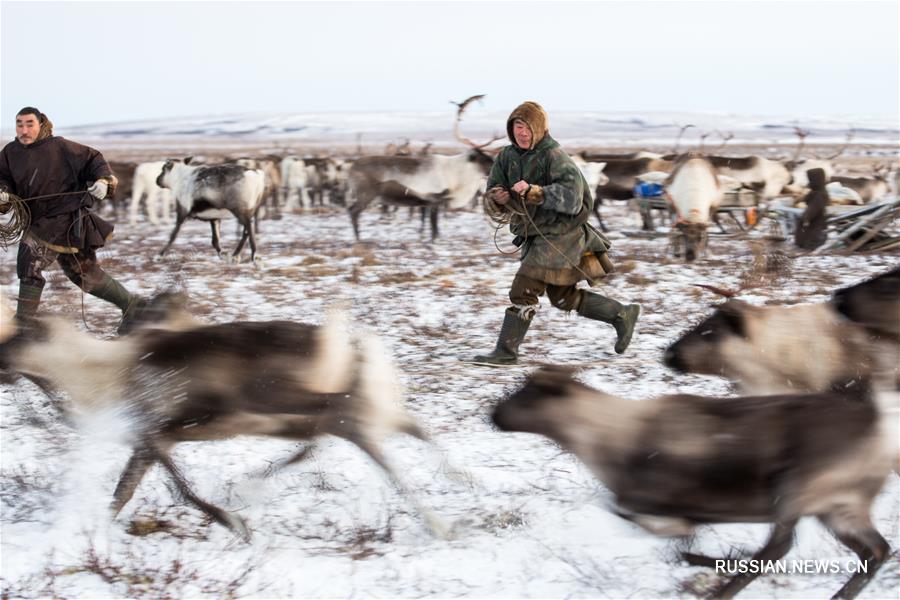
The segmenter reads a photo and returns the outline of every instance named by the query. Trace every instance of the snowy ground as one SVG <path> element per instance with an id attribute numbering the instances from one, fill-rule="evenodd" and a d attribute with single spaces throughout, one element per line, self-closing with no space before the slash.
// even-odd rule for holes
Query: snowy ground
<path id="1" fill-rule="evenodd" d="M 243 514 L 253 532 L 248 545 L 179 500 L 167 478 L 154 468 L 118 519 L 110 522 L 106 508 L 128 453 L 120 424 L 102 416 L 70 429 L 34 387 L 24 381 L 2 387 L 2 597 L 570 597 L 672 597 L 707 589 L 715 575 L 677 561 L 674 545 L 612 515 L 604 506 L 610 495 L 574 458 L 540 436 L 495 432 L 487 418 L 499 398 L 522 382 L 530 367 L 495 370 L 460 363 L 457 357 L 493 348 L 517 261 L 495 250 L 492 228 L 480 213 L 446 215 L 438 242 L 430 243 L 403 211 L 385 220 L 372 210 L 362 220 L 364 243 L 354 244 L 348 217 L 342 212 L 296 215 L 261 223 L 261 266 L 224 264 L 213 256 L 206 223 L 189 222 L 165 260 L 154 259 L 169 229 L 118 224 L 114 241 L 100 254 L 106 269 L 142 295 L 173 287 L 188 292 L 197 315 L 209 321 L 284 319 L 319 322 L 328 306 L 345 303 L 357 324 L 385 337 L 403 373 L 407 405 L 435 439 L 440 452 L 407 437 L 389 440 L 386 452 L 422 501 L 450 527 L 450 540 L 431 536 L 410 506 L 358 449 L 343 441 L 327 440 L 310 460 L 264 481 L 252 475 L 295 450 L 292 443 L 248 438 L 180 445 L 174 456 L 201 496 Z M 728 288 L 751 285 L 742 296 L 752 302 L 782 304 L 824 300 L 832 290 L 898 264 L 899 254 L 801 256 L 767 274 L 764 266 L 793 247 L 768 244 L 759 234 L 748 240 L 711 238 L 709 258 L 688 266 L 666 256 L 666 238 L 642 239 L 613 234 L 613 258 L 619 269 L 599 288 L 604 294 L 645 306 L 637 335 L 625 356 L 613 354 L 613 328 L 551 309 L 545 300 L 522 349 L 529 361 L 584 365 L 579 377 L 592 386 L 638 399 L 676 391 L 713 395 L 734 394 L 725 380 L 672 373 L 660 364 L 662 350 L 686 327 L 708 313 L 715 299 L 692 283 L 706 283 Z M 90 296 L 83 297 L 57 269 L 50 271 L 42 309 L 81 320 L 82 302 L 87 326 L 103 338 L 114 335 L 116 310 Z M 814 598 L 832 595 L 850 574 L 764 575 L 746 590 L 743 597 Z M 731 525 L 702 529 L 695 548 L 714 554 L 740 545 L 756 549 L 766 537 L 766 526 Z M 814 521 L 805 520 L 788 559 L 855 559 Z M 900 478 L 892 474 L 874 508 L 875 524 L 895 549 L 900 548 Z M 898 598 L 900 560 L 895 553 L 862 597 Z M 7 297 L 15 293 L 14 248 L 1 254 L 0 281 Z M 637 217 L 619 205 L 604 210 L 609 223 L 617 230 L 637 228 Z M 450 480 L 442 469 L 442 452 L 453 466 L 467 470 L 468 480 Z M 510 251 L 508 236 L 498 235 L 499 247 Z M 228 224 L 226 246 L 234 246 L 234 233 Z"/>

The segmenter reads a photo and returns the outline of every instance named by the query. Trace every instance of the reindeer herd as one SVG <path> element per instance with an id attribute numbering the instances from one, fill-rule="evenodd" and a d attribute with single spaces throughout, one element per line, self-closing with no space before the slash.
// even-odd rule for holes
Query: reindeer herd
<path id="1" fill-rule="evenodd" d="M 653 534 L 687 539 L 699 525 L 735 522 L 770 523 L 771 536 L 753 560 L 778 560 L 790 550 L 798 519 L 813 515 L 867 566 L 848 580 L 835 597 L 855 598 L 890 555 L 890 545 L 871 523 L 871 505 L 887 479 L 900 470 L 900 267 L 834 293 L 826 303 L 760 308 L 731 297 L 669 346 L 660 359 L 672 371 L 728 377 L 744 395 L 728 398 L 679 394 L 638 401 L 597 391 L 576 380 L 574 368 L 543 366 L 492 407 L 489 418 L 499 430 L 545 435 L 579 458 L 615 497 L 614 512 Z M 187 297 L 165 293 L 151 299 L 135 330 L 118 339 L 100 340 L 57 317 L 44 317 L 18 324 L 0 299 L 0 373 L 26 376 L 72 413 L 113 406 L 128 412 L 134 424 L 130 455 L 113 494 L 111 511 L 115 517 L 130 501 L 150 468 L 159 463 L 186 500 L 216 522 L 249 539 L 250 531 L 243 519 L 199 497 L 170 458 L 176 444 L 250 435 L 307 441 L 307 445 L 278 466 L 285 466 L 307 458 L 317 437 L 328 434 L 348 440 L 365 452 L 412 501 L 412 493 L 380 451 L 386 437 L 402 432 L 430 444 L 424 427 L 405 410 L 396 365 L 375 335 L 351 332 L 346 317 L 336 312 L 321 326 L 284 321 L 204 323 L 191 316 Z M 257 252 L 253 218 L 319 205 L 340 204 L 347 208 L 357 238 L 359 213 L 374 203 L 419 208 L 431 214 L 432 236 L 437 236 L 437 210 L 470 205 L 493 161 L 486 144 L 476 144 L 457 134 L 462 104 L 454 132 L 470 149 L 454 156 L 364 156 L 351 161 L 294 157 L 238 160 L 200 166 L 187 159 L 143 164 L 134 170 L 132 207 L 174 201 L 175 223 L 165 253 L 188 217 L 210 221 L 213 248 L 220 253 L 219 220 L 233 215 L 243 228 L 234 258 L 248 240 L 253 258 Z M 661 173 L 688 261 L 702 253 L 707 225 L 727 186 L 747 186 L 770 198 L 783 194 L 789 186 L 803 187 L 804 166 L 758 157 L 727 158 L 695 153 L 666 156 L 579 155 L 581 169 L 592 178 L 598 200 L 626 198 L 645 173 Z M 724 581 L 712 595 L 731 598 L 752 582 L 757 573 L 741 573 Z M 710 566 L 716 559 L 684 551 L 682 557 L 692 564 Z"/>
<path id="2" fill-rule="evenodd" d="M 159 175 L 170 161 L 156 161 L 138 164 L 118 163 L 111 164 L 124 183 L 122 195 L 129 195 L 130 224 L 136 225 L 142 205 L 150 225 L 171 224 L 174 212 L 174 229 L 167 250 L 187 217 L 211 221 L 213 246 L 219 251 L 218 218 L 208 217 L 215 209 L 223 216 L 235 215 L 242 227 L 249 216 L 256 219 L 280 218 L 282 214 L 329 207 L 347 210 L 356 239 L 360 239 L 360 214 L 376 203 L 385 211 L 401 207 L 420 210 L 423 224 L 428 217 L 432 241 L 439 235 L 438 212 L 477 207 L 495 152 L 487 148 L 500 138 L 477 144 L 459 133 L 459 122 L 470 99 L 461 104 L 452 132 L 469 150 L 453 155 L 433 154 L 427 148 L 413 156 L 408 139 L 404 145 L 387 149 L 385 154 L 350 157 L 275 155 L 226 159 L 223 164 L 197 165 L 208 169 L 257 171 L 263 182 L 261 193 L 256 185 L 242 195 L 210 186 L 209 179 L 199 191 L 180 181 L 177 191 Z M 772 159 L 761 156 L 725 156 L 703 151 L 656 153 L 645 151 L 620 154 L 581 152 L 571 156 L 583 173 L 595 198 L 594 213 L 602 228 L 607 229 L 599 210 L 604 201 L 633 200 L 640 182 L 654 182 L 662 185 L 672 220 L 671 229 L 674 254 L 690 262 L 703 254 L 708 240 L 707 230 L 711 221 L 721 225 L 716 214 L 727 193 L 751 192 L 764 203 L 780 199 L 800 201 L 808 188 L 807 170 L 819 167 L 825 171 L 832 204 L 865 204 L 879 201 L 889 194 L 898 195 L 900 171 L 883 164 L 873 166 L 871 176 L 836 174 L 836 161 L 852 141 L 852 132 L 843 147 L 825 158 L 801 158 L 807 132 L 796 129 L 800 144 L 791 158 Z M 252 251 L 255 245 L 254 235 L 248 234 Z M 653 226 L 645 219 L 645 229 Z"/>

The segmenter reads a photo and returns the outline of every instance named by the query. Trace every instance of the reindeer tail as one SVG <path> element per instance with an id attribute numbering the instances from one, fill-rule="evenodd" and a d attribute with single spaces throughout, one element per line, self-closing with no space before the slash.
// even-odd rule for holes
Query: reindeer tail
<path id="1" fill-rule="evenodd" d="M 382 439 L 395 433 L 402 432 L 424 440 L 428 438 L 413 418 L 407 412 L 403 404 L 403 390 L 396 367 L 388 350 L 378 337 L 370 333 L 363 333 L 358 336 L 360 356 L 360 402 L 366 406 L 362 410 L 366 411 L 366 420 L 374 437 Z"/>
<path id="2" fill-rule="evenodd" d="M 324 325 L 317 330 L 317 338 L 316 353 L 310 370 L 307 384 L 310 390 L 324 394 L 339 393 L 349 388 L 352 383 L 355 355 L 349 330 L 349 320 L 345 311 L 335 310 L 328 313 Z"/>

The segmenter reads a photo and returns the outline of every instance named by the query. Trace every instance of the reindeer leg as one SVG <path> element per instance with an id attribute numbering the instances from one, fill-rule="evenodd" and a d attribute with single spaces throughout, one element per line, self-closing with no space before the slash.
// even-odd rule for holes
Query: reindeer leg
<path id="1" fill-rule="evenodd" d="M 608 228 L 605 224 L 600 213 L 599 205 L 599 201 L 592 209 L 595 216 L 602 232 L 608 232 Z"/>
<path id="2" fill-rule="evenodd" d="M 177 214 L 175 226 L 166 245 L 160 252 L 159 256 L 163 256 L 168 250 L 172 244 L 180 230 L 180 229 L 187 217 L 187 213 L 180 210 L 176 212 Z"/>
<path id="3" fill-rule="evenodd" d="M 184 498 L 196 506 L 215 521 L 237 533 L 246 543 L 250 538 L 250 533 L 243 519 L 199 498 L 191 489 L 166 451 L 151 445 L 152 451 L 156 458 L 170 474 Z"/>
<path id="4" fill-rule="evenodd" d="M 360 238 L 359 225 L 359 218 L 361 210 L 357 210 L 355 205 L 350 207 L 349 212 L 354 233 L 356 239 L 358 242 Z"/>
<path id="5" fill-rule="evenodd" d="M 364 435 L 355 434 L 344 438 L 352 442 L 366 452 L 373 461 L 380 466 L 390 481 L 422 517 L 430 531 L 436 536 L 443 539 L 449 539 L 449 528 L 435 515 L 420 503 L 417 496 L 403 482 L 384 457 L 381 451 L 374 443 L 366 439 Z"/>
<path id="6" fill-rule="evenodd" d="M 714 209 L 710 211 L 710 215 L 711 219 L 715 225 L 719 228 L 720 232 L 724 234 L 728 232 L 724 227 L 720 220 L 718 211 Z M 732 214 L 729 212 L 729 217 Z M 739 227 L 741 225 L 738 223 Z"/>
<path id="7" fill-rule="evenodd" d="M 856 553 L 861 560 L 865 562 L 866 568 L 855 573 L 832 598 L 849 599 L 856 597 L 874 576 L 890 553 L 890 547 L 888 543 L 872 524 L 868 514 L 854 515 L 849 517 L 843 517 L 832 513 L 818 518 L 843 543 Z"/>
<path id="8" fill-rule="evenodd" d="M 248 229 L 249 235 L 249 241 L 251 252 L 251 262 L 255 262 L 256 252 L 257 248 L 255 235 L 257 233 L 252 226 Z M 258 219 L 254 218 L 254 222 L 258 224 Z"/>
<path id="9" fill-rule="evenodd" d="M 251 235 L 252 224 L 247 219 L 241 219 L 240 222 L 243 226 L 243 231 L 239 242 L 232 255 L 235 263 L 239 262 L 239 257 L 246 242 Z"/>
<path id="10" fill-rule="evenodd" d="M 419 207 L 420 223 L 420 227 L 419 232 L 420 234 L 424 233 L 426 218 L 428 211 L 428 207 L 424 205 Z M 410 217 L 412 217 L 416 208 L 409 206 L 409 213 Z"/>
<path id="11" fill-rule="evenodd" d="M 217 255 L 221 257 L 222 252 L 220 242 L 220 222 L 218 219 L 210 220 L 211 231 L 212 237 L 212 244 L 217 253 Z"/>
<path id="12" fill-rule="evenodd" d="M 439 207 L 436 205 L 431 205 L 428 209 L 430 213 L 431 240 L 433 243 L 438 236 L 438 223 Z"/>
<path id="13" fill-rule="evenodd" d="M 261 474 L 262 477 L 269 477 L 277 473 L 291 465 L 298 463 L 309 457 L 316 445 L 311 442 L 287 458 L 265 468 Z M 254 476 L 260 476 L 260 474 Z"/>
<path id="14" fill-rule="evenodd" d="M 793 543 L 793 533 L 796 526 L 797 520 L 793 519 L 784 523 L 776 523 L 773 527 L 769 538 L 763 548 L 753 555 L 752 560 L 757 561 L 773 561 L 782 558 L 790 549 Z M 715 598 L 732 598 L 754 580 L 759 573 L 748 573 L 737 574 L 722 586 L 709 595 Z"/>
<path id="15" fill-rule="evenodd" d="M 141 448 L 134 450 L 120 477 L 113 496 L 113 501 L 110 507 L 114 519 L 122 509 L 131 499 L 137 487 L 149 469 L 156 461 L 155 454 L 145 449 Z"/>

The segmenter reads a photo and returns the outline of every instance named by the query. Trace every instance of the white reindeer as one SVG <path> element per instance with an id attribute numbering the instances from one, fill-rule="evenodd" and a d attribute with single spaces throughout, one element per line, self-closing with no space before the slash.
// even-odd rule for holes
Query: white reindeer
<path id="1" fill-rule="evenodd" d="M 231 215 L 235 216 L 243 227 L 243 234 L 232 256 L 237 261 L 245 242 L 250 238 L 251 260 L 255 260 L 256 243 L 252 225 L 252 221 L 261 203 L 265 187 L 265 178 L 262 171 L 249 169 L 235 164 L 227 164 L 207 166 L 192 166 L 189 158 L 182 160 L 167 160 L 157 180 L 158 185 L 172 190 L 177 202 L 177 218 L 174 229 L 167 244 L 160 252 L 160 256 L 164 255 L 175 239 L 184 221 L 189 217 L 211 222 L 212 244 L 221 257 L 222 252 L 219 243 L 219 221 Z"/>
<path id="2" fill-rule="evenodd" d="M 666 183 L 666 194 L 677 216 L 676 227 L 678 234 L 675 238 L 675 255 L 680 256 L 680 246 L 683 241 L 685 249 L 685 261 L 694 261 L 705 248 L 707 240 L 707 228 L 711 216 L 722 200 L 723 192 L 715 168 L 709 160 L 696 154 L 688 153 L 678 159 L 674 169 Z"/>
<path id="3" fill-rule="evenodd" d="M 133 182 L 132 194 L 130 206 L 130 225 L 136 225 L 141 200 L 144 200 L 148 219 L 153 225 L 168 224 L 172 222 L 171 212 L 174 201 L 170 191 L 157 185 L 157 180 L 166 161 L 144 162 L 135 167 Z"/>

